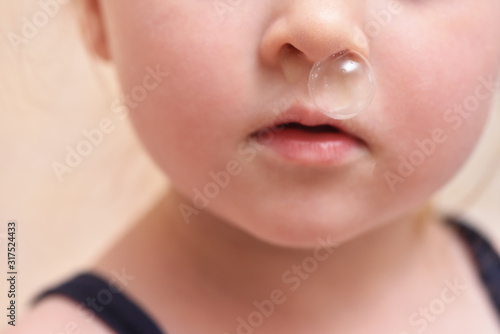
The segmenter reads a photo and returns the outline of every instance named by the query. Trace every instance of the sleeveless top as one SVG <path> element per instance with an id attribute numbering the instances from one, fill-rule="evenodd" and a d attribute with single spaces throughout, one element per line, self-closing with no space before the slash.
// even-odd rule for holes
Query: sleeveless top
<path id="1" fill-rule="evenodd" d="M 118 334 L 137 334 L 141 333 L 154 334 L 166 334 L 140 306 L 124 292 L 113 290 L 113 297 L 106 300 L 101 295 L 101 307 L 97 308 L 95 304 L 89 303 L 88 298 L 92 296 L 97 297 L 101 291 L 109 291 L 110 285 L 101 277 L 91 272 L 81 272 L 68 280 L 43 291 L 37 295 L 31 300 L 30 307 L 34 307 L 36 303 L 48 296 L 57 294 L 66 296 L 81 304 L 86 309 L 93 313 Z M 457 218 L 448 218 L 447 223 L 452 225 L 458 234 L 466 243 L 475 261 L 479 276 L 486 289 L 500 320 L 500 256 L 488 241 L 481 233 Z"/>

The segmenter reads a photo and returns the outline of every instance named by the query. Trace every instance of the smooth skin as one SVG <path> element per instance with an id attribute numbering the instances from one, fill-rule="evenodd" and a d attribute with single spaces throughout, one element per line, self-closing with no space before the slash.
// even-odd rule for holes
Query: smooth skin
<path id="1" fill-rule="evenodd" d="M 424 326 L 412 323 L 410 317 L 441 295 L 446 279 L 466 288 L 439 316 L 427 318 L 425 333 L 499 333 L 500 325 L 465 246 L 437 215 L 421 213 L 429 198 L 459 170 L 475 146 L 487 119 L 494 94 L 477 79 L 495 80 L 500 66 L 500 2 L 496 0 L 400 0 L 400 13 L 391 15 L 390 22 L 380 23 L 374 14 L 395 5 L 386 0 L 297 0 L 259 1 L 87 0 L 85 9 L 91 33 L 91 45 L 97 54 L 115 64 L 123 91 L 130 92 L 143 81 L 147 67 L 160 69 L 169 75 L 128 115 L 146 149 L 173 184 L 167 195 L 91 268 L 111 279 L 113 270 L 124 270 L 135 278 L 125 289 L 169 334 L 237 333 L 238 317 L 247 318 L 256 308 L 253 302 L 269 299 L 272 290 L 281 289 L 287 299 L 254 331 L 259 334 L 278 333 L 300 334 L 307 333 L 415 333 Z M 304 92 L 304 75 L 318 59 L 345 49 L 356 50 L 370 60 L 376 80 L 375 100 L 359 117 L 341 122 L 344 127 L 363 140 L 355 155 L 342 164 L 333 166 L 300 165 L 285 161 L 266 148 L 254 146 L 249 134 L 267 125 L 292 102 L 312 106 Z M 52 297 L 41 303 L 14 333 L 60 331 L 73 318 L 79 327 L 93 333 L 112 333 L 105 326 L 78 313 L 74 303 L 62 297 Z M 180 208 L 193 207 L 194 189 L 203 189 L 212 180 L 210 174 L 225 170 L 229 161 L 237 161 L 243 168 L 210 202 L 209 206 L 186 218 Z M 391 188 L 387 172 L 397 173 L 402 161 L 419 149 L 414 140 L 434 139 L 436 130 L 442 130 L 435 148 L 411 174 Z M 324 249 L 317 267 L 309 273 L 296 269 L 309 257 L 317 258 L 318 239 L 333 250 Z M 455 109 L 479 93 L 480 98 L 471 110 Z M 378 31 L 366 28 L 378 21 Z"/>

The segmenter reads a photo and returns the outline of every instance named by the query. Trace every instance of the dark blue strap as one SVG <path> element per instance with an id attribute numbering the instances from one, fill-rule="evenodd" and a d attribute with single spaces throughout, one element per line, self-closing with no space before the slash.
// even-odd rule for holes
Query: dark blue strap
<path id="1" fill-rule="evenodd" d="M 483 235 L 483 234 L 470 226 L 458 218 L 449 218 L 448 222 L 452 224 L 457 230 L 460 236 L 466 241 L 475 260 L 480 277 L 489 294 L 491 300 L 496 309 L 499 319 L 500 317 L 500 256 L 495 249 Z"/>
<path id="2" fill-rule="evenodd" d="M 151 318 L 143 311 L 128 297 L 124 293 L 110 287 L 110 285 L 97 275 L 89 272 L 85 272 L 75 276 L 62 284 L 46 290 L 35 297 L 31 302 L 31 306 L 33 306 L 42 299 L 50 295 L 59 294 L 69 297 L 81 304 L 87 309 L 92 312 L 111 328 L 119 334 L 164 334 Z"/>

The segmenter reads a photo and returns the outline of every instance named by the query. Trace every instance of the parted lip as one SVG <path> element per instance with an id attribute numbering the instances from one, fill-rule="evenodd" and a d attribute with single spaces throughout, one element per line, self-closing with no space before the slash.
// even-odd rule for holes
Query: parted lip
<path id="1" fill-rule="evenodd" d="M 334 128 L 338 131 L 364 142 L 354 131 L 354 129 L 348 124 L 352 124 L 344 120 L 337 120 L 329 117 L 322 113 L 319 109 L 313 108 L 308 108 L 298 104 L 295 104 L 281 113 L 267 125 L 255 132 L 254 135 L 262 131 L 263 131 L 281 128 L 285 123 L 297 123 L 306 126 L 312 127 L 317 126 L 328 125 Z"/>

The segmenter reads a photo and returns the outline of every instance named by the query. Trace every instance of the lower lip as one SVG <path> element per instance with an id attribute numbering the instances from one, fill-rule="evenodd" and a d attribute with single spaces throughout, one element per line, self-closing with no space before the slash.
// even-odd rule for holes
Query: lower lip
<path id="1" fill-rule="evenodd" d="M 360 142 L 355 138 L 344 133 L 332 133 L 328 132 L 318 133 L 311 133 L 296 129 L 285 129 L 272 132 L 272 135 L 259 136 L 255 136 L 257 141 L 270 149 L 286 160 L 302 164 L 311 165 L 336 165 L 347 162 L 351 158 L 355 156 L 356 152 L 360 152 Z"/>

